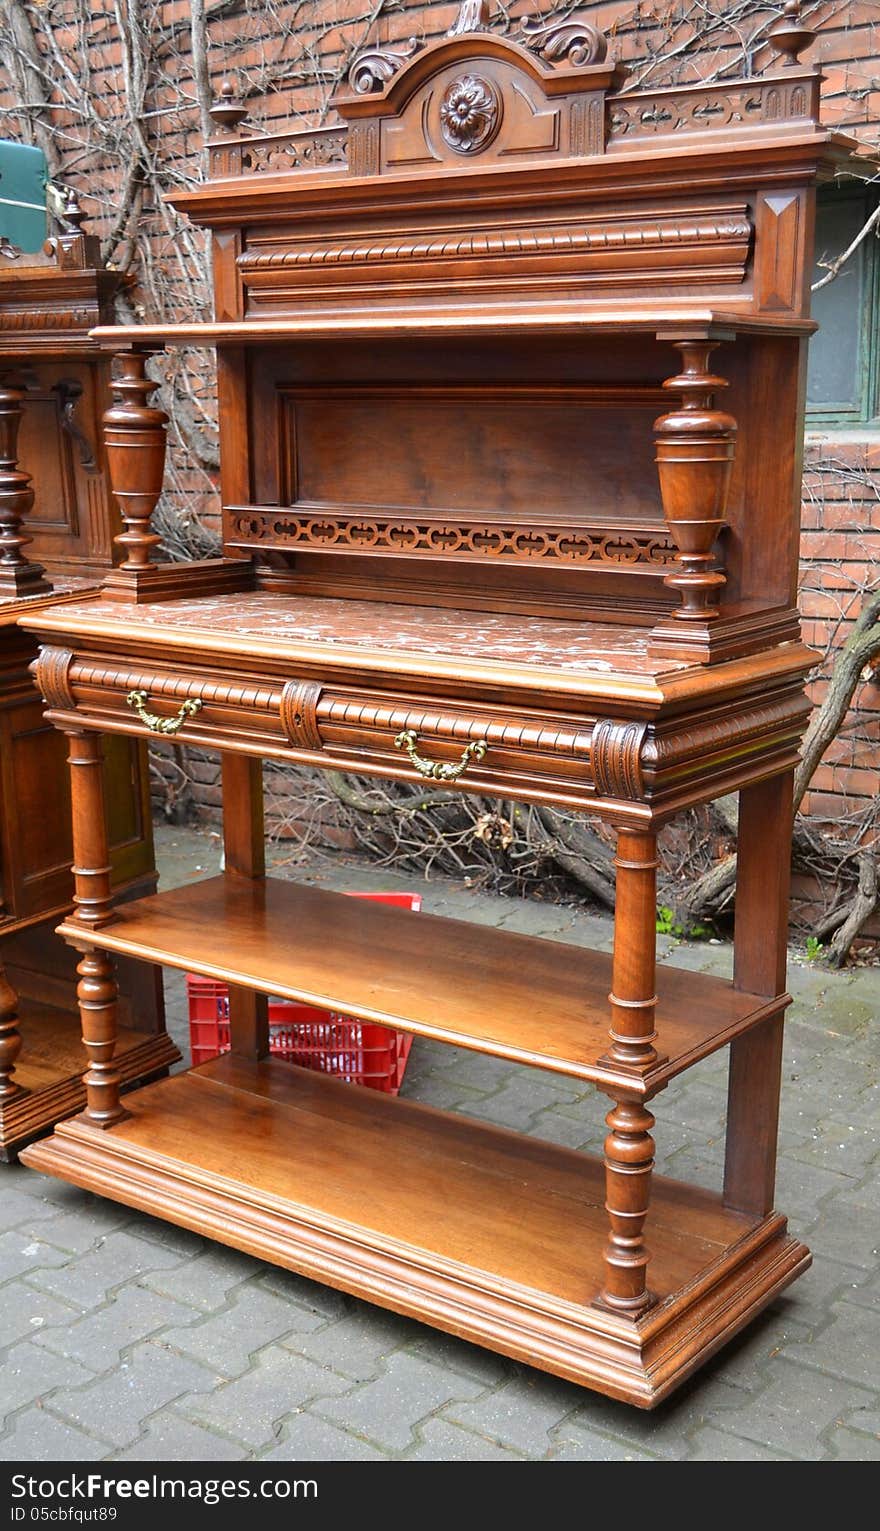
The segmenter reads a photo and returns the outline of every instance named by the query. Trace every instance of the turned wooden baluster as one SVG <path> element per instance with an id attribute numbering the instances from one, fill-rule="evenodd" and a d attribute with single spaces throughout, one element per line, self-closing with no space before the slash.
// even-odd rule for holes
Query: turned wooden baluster
<path id="1" fill-rule="evenodd" d="M 136 581 L 138 575 L 153 569 L 151 551 L 162 540 L 150 530 L 151 517 L 162 490 L 165 460 L 167 415 L 165 411 L 148 403 L 149 396 L 158 385 L 146 376 L 147 351 L 122 352 L 116 359 L 118 370 L 112 384 L 115 402 L 103 415 L 105 445 L 112 490 L 119 506 L 125 529 L 114 541 L 127 554 L 118 571 Z"/>
<path id="2" fill-rule="evenodd" d="M 647 1286 L 646 1273 L 649 1255 L 642 1235 L 649 1207 L 651 1179 L 654 1160 L 654 1145 L 651 1133 L 655 1119 L 643 1102 L 618 1099 L 605 1119 L 610 1132 L 605 1140 L 606 1206 L 610 1227 L 610 1237 L 604 1252 L 606 1276 L 600 1302 L 608 1307 L 635 1317 L 655 1301 Z"/>
<path id="3" fill-rule="evenodd" d="M 18 996 L 9 981 L 2 963 L 0 961 L 0 1107 L 27 1092 L 13 1077 L 16 1063 L 22 1045 L 17 1023 Z"/>
<path id="4" fill-rule="evenodd" d="M 610 1046 L 606 1062 L 641 1073 L 658 1063 L 655 1026 L 657 841 L 653 831 L 625 826 L 617 831 L 615 921 L 612 973 Z M 648 1255 L 642 1236 L 649 1203 L 654 1141 L 649 1134 L 655 1119 L 639 1099 L 612 1093 L 614 1104 L 606 1119 L 610 1131 L 605 1143 L 606 1201 L 611 1234 L 605 1251 L 606 1277 L 600 1300 L 604 1305 L 629 1314 L 637 1314 L 653 1302 L 645 1281 Z"/>
<path id="5" fill-rule="evenodd" d="M 664 580 L 682 599 L 673 616 L 682 623 L 704 623 L 719 616 L 719 598 L 727 577 L 718 567 L 713 547 L 725 521 L 737 426 L 733 417 L 713 408 L 714 394 L 728 385 L 725 380 L 710 373 L 707 366 L 715 343 L 703 341 L 678 342 L 683 362 L 682 373 L 665 381 L 663 387 L 682 394 L 682 409 L 664 415 L 655 422 L 658 468 L 665 519 L 677 548 L 676 567 Z"/>
<path id="6" fill-rule="evenodd" d="M 75 912 L 71 922 L 83 927 L 84 941 L 70 940 L 82 956 L 77 968 L 79 979 L 77 991 L 88 1066 L 83 1078 L 88 1102 L 81 1117 L 92 1125 L 105 1128 L 129 1115 L 120 1103 L 120 1079 L 113 1062 L 117 1032 L 117 988 L 112 960 L 87 942 L 88 931 L 100 928 L 114 920 L 104 802 L 103 754 L 100 735 L 93 732 L 73 732 L 69 733 L 73 829 Z"/>
<path id="7" fill-rule="evenodd" d="M 50 592 L 52 586 L 45 578 L 42 566 L 27 559 L 21 550 L 33 540 L 22 531 L 22 521 L 33 506 L 34 496 L 31 486 L 31 475 L 18 469 L 18 436 L 23 413 L 22 404 L 26 396 L 24 388 L 8 380 L 0 380 L 0 597 L 12 597 Z"/>

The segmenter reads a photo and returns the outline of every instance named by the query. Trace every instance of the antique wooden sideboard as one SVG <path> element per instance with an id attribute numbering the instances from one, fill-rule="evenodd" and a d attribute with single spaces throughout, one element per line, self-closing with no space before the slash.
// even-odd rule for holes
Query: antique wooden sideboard
<path id="1" fill-rule="evenodd" d="M 18 1148 L 85 1104 L 74 956 L 53 931 L 72 899 L 70 805 L 64 738 L 46 721 L 28 669 L 37 653 L 34 639 L 19 628 L 17 619 L 95 594 L 114 557 L 113 538 L 121 526 L 109 492 L 100 428 L 101 415 L 110 401 L 108 360 L 89 338 L 89 328 L 110 317 L 121 275 L 99 268 L 95 241 L 82 231 L 80 211 L 71 196 L 57 230 L 35 256 L 4 246 L 0 255 L 0 942 L 0 1159 L 13 1158 Z M 113 739 L 106 752 L 110 863 L 115 890 L 123 897 L 139 897 L 155 889 L 146 750 L 138 740 Z M 144 965 L 127 961 L 121 975 L 120 1074 L 126 1083 L 156 1075 L 179 1057 L 164 1029 L 160 974 Z"/>
<path id="2" fill-rule="evenodd" d="M 815 184 L 845 164 L 853 146 L 818 125 L 819 73 L 798 60 L 811 39 L 791 5 L 770 36 L 777 61 L 761 78 L 629 92 L 599 33 L 576 17 L 495 36 L 481 4 L 469 0 L 444 41 L 367 49 L 335 102 L 342 125 L 265 137 L 248 133 L 232 87 L 222 90 L 208 183 L 174 201 L 214 237 L 215 322 L 98 331 L 99 343 L 118 354 L 117 402 L 106 417 L 106 449 L 127 532 L 101 603 L 38 611 L 26 621 L 43 645 L 35 673 L 52 722 L 70 738 L 77 879 L 76 912 L 61 928 L 80 958 L 88 1106 L 23 1156 L 31 1165 L 643 1407 L 657 1403 L 806 1268 L 810 1256 L 773 1205 L 783 1019 L 792 774 L 808 711 L 796 603 L 803 398 Z M 264 875 L 260 762 L 265 757 L 586 810 L 617 832 L 614 955 L 364 904 Z M 611 1099 L 604 1161 L 459 1116 L 358 1090 L 268 1059 L 266 996 L 273 992 L 591 1083 Z M 221 752 L 225 811 L 225 875 L 120 908 L 110 895 L 102 796 L 101 735 L 143 738 L 159 727 Z M 217 347 L 225 559 L 186 569 L 153 564 L 150 518 L 161 483 L 166 419 L 150 402 L 149 356 L 169 345 Z M 657 832 L 685 809 L 736 789 L 740 798 L 734 980 L 728 982 L 655 964 Z M 232 1055 L 119 1099 L 113 959 L 120 954 L 189 969 L 231 983 Z M 716 1193 L 652 1175 L 652 1099 L 674 1077 L 722 1047 L 730 1056 L 726 1168 Z"/>

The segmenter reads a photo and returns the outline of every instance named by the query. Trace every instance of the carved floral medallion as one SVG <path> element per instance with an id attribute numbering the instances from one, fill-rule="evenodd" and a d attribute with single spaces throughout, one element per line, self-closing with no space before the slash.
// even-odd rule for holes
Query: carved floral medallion
<path id="1" fill-rule="evenodd" d="M 497 133 L 501 121 L 502 109 L 499 93 L 491 82 L 480 76 L 466 75 L 455 80 L 447 88 L 440 107 L 441 134 L 447 145 L 457 153 L 466 154 L 476 153 L 487 147 Z"/>

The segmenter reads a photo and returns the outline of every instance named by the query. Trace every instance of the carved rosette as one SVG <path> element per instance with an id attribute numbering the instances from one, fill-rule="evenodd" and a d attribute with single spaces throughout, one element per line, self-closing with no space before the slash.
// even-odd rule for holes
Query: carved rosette
<path id="1" fill-rule="evenodd" d="M 497 134 L 502 118 L 502 107 L 500 95 L 492 82 L 482 76 L 466 75 L 455 80 L 447 87 L 440 106 L 440 128 L 443 139 L 454 152 L 462 154 L 475 154 L 486 148 Z"/>

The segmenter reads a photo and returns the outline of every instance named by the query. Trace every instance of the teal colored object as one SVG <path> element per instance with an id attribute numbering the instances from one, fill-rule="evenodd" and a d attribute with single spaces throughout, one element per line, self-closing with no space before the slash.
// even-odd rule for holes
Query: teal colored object
<path id="1" fill-rule="evenodd" d="M 39 148 L 0 139 L 0 237 L 27 254 L 40 250 L 47 236 L 46 188 L 48 176 L 45 156 Z"/>

